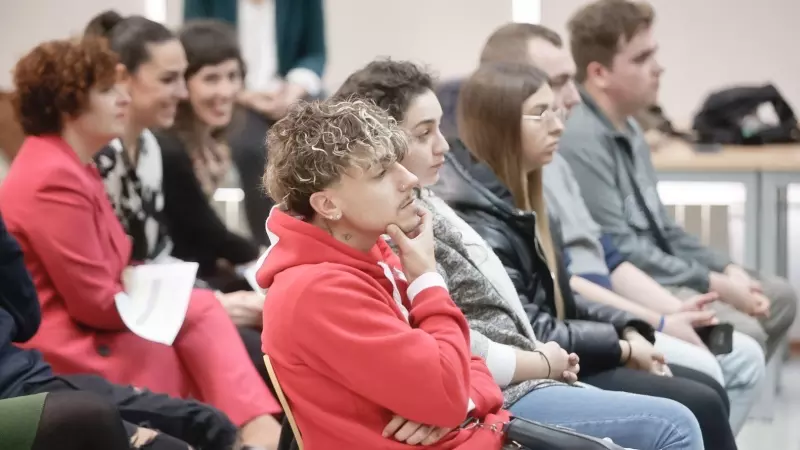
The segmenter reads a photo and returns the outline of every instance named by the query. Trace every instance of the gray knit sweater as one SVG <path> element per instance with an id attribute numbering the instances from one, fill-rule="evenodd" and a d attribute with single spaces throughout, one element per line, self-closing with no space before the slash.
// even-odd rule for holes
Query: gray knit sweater
<path id="1" fill-rule="evenodd" d="M 498 292 L 492 284 L 470 259 L 461 234 L 437 208 L 448 207 L 440 202 L 433 203 L 427 198 L 423 198 L 424 205 L 433 213 L 433 229 L 435 240 L 435 253 L 439 273 L 445 278 L 451 297 L 467 318 L 471 331 L 471 346 L 473 354 L 488 360 L 493 346 L 511 347 L 529 351 L 535 348 L 535 341 L 526 336 L 524 320 Z M 553 380 L 528 380 L 518 384 L 502 386 L 505 400 L 505 407 L 509 406 L 534 389 L 541 387 L 564 384 Z M 426 192 L 426 197 L 434 194 Z"/>

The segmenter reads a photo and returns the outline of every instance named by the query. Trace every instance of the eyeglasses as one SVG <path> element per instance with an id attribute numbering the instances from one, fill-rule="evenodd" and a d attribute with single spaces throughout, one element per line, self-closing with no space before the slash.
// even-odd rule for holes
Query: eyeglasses
<path id="1" fill-rule="evenodd" d="M 548 118 L 552 120 L 557 119 L 563 122 L 566 117 L 566 109 L 562 108 L 558 108 L 556 109 L 547 109 L 540 114 L 537 115 L 525 114 L 522 115 L 523 120 L 529 120 L 537 122 L 541 122 Z"/>

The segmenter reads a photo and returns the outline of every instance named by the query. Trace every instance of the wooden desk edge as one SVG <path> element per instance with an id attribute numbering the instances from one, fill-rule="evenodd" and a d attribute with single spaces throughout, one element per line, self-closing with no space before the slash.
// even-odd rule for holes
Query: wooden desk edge
<path id="1" fill-rule="evenodd" d="M 787 144 L 759 146 L 725 146 L 721 151 L 710 153 L 700 153 L 693 151 L 689 144 L 681 141 L 672 141 L 662 146 L 650 155 L 654 166 L 658 172 L 733 172 L 737 173 L 750 172 L 800 172 L 800 144 Z"/>

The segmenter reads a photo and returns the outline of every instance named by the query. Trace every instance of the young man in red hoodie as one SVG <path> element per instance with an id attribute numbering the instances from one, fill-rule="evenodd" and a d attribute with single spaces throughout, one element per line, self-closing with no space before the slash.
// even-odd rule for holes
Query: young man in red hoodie
<path id="1" fill-rule="evenodd" d="M 421 444 L 435 450 L 497 450 L 503 446 L 503 436 L 490 425 L 508 421 L 501 393 L 481 358 L 471 357 L 467 322 L 450 297 L 444 281 L 436 271 L 430 214 L 417 204 L 418 179 L 399 163 L 408 147 L 404 133 L 387 114 L 368 102 L 304 103 L 272 127 L 268 139 L 270 157 L 264 183 L 277 203 L 266 223 L 272 245 L 256 278 L 269 292 L 264 309 L 263 351 L 270 357 L 308 449 L 402 449 Z M 383 237 L 386 233 L 399 245 L 399 259 L 390 249 Z M 478 420 L 483 425 L 460 427 L 468 419 Z"/>

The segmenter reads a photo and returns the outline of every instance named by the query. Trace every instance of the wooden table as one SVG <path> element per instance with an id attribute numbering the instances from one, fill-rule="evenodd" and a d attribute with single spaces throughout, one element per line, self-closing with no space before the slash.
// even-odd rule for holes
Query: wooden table
<path id="1" fill-rule="evenodd" d="M 800 173 L 800 144 L 789 144 L 758 146 L 723 146 L 721 150 L 714 152 L 695 152 L 687 142 L 672 140 L 657 148 L 652 154 L 653 163 L 658 171 L 705 172 L 751 172 L 755 171 L 774 172 L 787 172 Z"/>
<path id="2" fill-rule="evenodd" d="M 703 182 L 736 182 L 744 184 L 746 190 L 745 211 L 745 263 L 766 273 L 786 275 L 788 238 L 787 227 L 788 198 L 787 193 L 789 184 L 800 183 L 800 144 L 791 144 L 760 146 L 725 146 L 717 152 L 695 152 L 689 143 L 673 140 L 662 144 L 652 154 L 652 160 L 661 180 Z"/>

